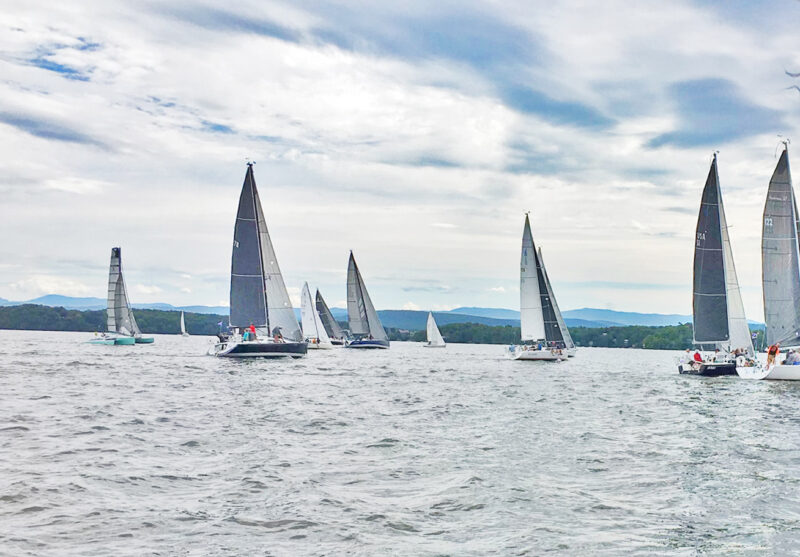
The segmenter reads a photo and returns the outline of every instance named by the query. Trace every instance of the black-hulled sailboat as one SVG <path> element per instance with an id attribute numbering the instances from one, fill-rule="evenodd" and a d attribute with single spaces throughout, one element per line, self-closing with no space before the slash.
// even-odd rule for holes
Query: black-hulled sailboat
<path id="1" fill-rule="evenodd" d="M 720 350 L 706 357 L 702 362 L 686 361 L 679 363 L 679 373 L 707 376 L 736 375 L 738 365 L 743 367 L 755 364 L 755 355 L 737 278 L 720 187 L 716 155 L 715 153 L 703 191 L 695 238 L 693 288 L 693 340 L 701 349 Z"/>
<path id="2" fill-rule="evenodd" d="M 248 163 L 246 175 L 240 196 L 235 226 L 232 252 L 229 325 L 231 332 L 227 335 L 220 334 L 220 340 L 208 351 L 211 355 L 227 357 L 303 357 L 307 352 L 307 344 L 304 340 L 282 277 L 266 223 L 255 182 L 252 163 Z M 250 332 L 251 326 L 256 330 L 255 335 Z"/>
<path id="3" fill-rule="evenodd" d="M 388 349 L 390 345 L 388 337 L 382 325 L 364 284 L 363 280 L 351 250 L 348 264 L 347 285 L 347 304 L 350 333 L 354 338 L 348 341 L 345 346 L 349 348 L 370 349 Z"/>
<path id="4" fill-rule="evenodd" d="M 339 325 L 321 294 L 317 288 L 315 299 L 316 309 L 322 321 L 324 327 L 332 345 L 337 346 L 343 346 L 345 337 L 344 333 Z"/>

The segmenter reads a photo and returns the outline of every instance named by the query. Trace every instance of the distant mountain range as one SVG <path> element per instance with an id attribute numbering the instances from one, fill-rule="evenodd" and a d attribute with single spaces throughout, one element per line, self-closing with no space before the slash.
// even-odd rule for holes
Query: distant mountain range
<path id="1" fill-rule="evenodd" d="M 602 327 L 635 325 L 652 326 L 664 326 L 692 322 L 690 315 L 626 312 L 592 308 L 582 308 L 563 312 L 566 323 L 569 327 Z M 433 312 L 439 325 L 454 323 L 471 322 L 495 326 L 519 326 L 519 311 L 501 308 L 460 307 L 449 311 Z M 88 310 L 106 309 L 106 299 L 91 297 L 72 297 L 51 294 L 24 301 L 11 301 L 0 298 L 0 306 L 8 306 L 26 304 L 36 304 L 69 309 Z M 428 311 L 400 310 L 382 310 L 378 312 L 382 322 L 387 327 L 415 330 L 424 329 Z M 192 313 L 228 315 L 228 306 L 175 306 L 164 303 L 150 303 L 148 304 L 133 304 L 134 309 L 155 309 L 167 311 L 183 311 Z M 330 309 L 337 320 L 346 321 L 347 317 L 345 308 L 334 308 Z M 751 321 L 752 326 L 762 324 Z M 295 309 L 297 314 L 299 320 L 299 309 Z"/>

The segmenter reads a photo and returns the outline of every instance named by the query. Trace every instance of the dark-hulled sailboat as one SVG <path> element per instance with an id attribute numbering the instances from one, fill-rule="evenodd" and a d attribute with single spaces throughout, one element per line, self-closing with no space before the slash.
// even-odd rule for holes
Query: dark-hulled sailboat
<path id="1" fill-rule="evenodd" d="M 390 345 L 388 337 L 382 325 L 364 284 L 363 280 L 351 250 L 348 264 L 347 285 L 347 304 L 350 333 L 354 338 L 346 344 L 346 348 L 375 349 L 388 349 Z"/>
<path id="2" fill-rule="evenodd" d="M 679 373 L 708 376 L 735 375 L 737 366 L 734 350 L 742 353 L 742 363 L 754 360 L 754 351 L 737 278 L 720 187 L 716 155 L 715 153 L 703 191 L 695 238 L 693 288 L 693 342 L 702 348 L 719 349 L 721 353 L 714 358 L 709 358 L 702 362 L 682 362 L 679 366 Z"/>
<path id="3" fill-rule="evenodd" d="M 307 353 L 307 347 L 294 312 L 277 260 L 267 227 L 256 185 L 253 170 L 253 163 L 249 163 L 240 197 L 235 226 L 232 252 L 229 325 L 232 334 L 220 336 L 220 341 L 209 350 L 210 355 L 229 357 L 301 357 Z M 255 336 L 248 331 L 252 324 L 256 328 Z"/>

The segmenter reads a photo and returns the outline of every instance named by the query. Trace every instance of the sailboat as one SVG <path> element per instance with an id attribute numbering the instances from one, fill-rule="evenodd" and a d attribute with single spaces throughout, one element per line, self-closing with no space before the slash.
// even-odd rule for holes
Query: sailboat
<path id="1" fill-rule="evenodd" d="M 190 336 L 186 330 L 185 322 L 184 313 L 185 312 L 181 311 L 180 320 L 180 327 L 182 337 L 186 337 Z"/>
<path id="2" fill-rule="evenodd" d="M 301 294 L 301 314 L 302 330 L 309 349 L 331 349 L 333 346 L 328 336 L 319 314 L 315 308 L 307 282 L 303 286 Z"/>
<path id="3" fill-rule="evenodd" d="M 267 227 L 254 176 L 253 163 L 248 163 L 245 179 L 241 191 L 235 224 L 232 253 L 229 326 L 231 333 L 227 335 L 220 333 L 218 342 L 209 349 L 209 355 L 225 357 L 303 357 L 307 352 L 307 344 L 304 340 L 287 292 Z M 256 330 L 255 336 L 249 330 L 251 326 Z"/>
<path id="4" fill-rule="evenodd" d="M 88 343 L 97 344 L 132 345 L 138 343 L 154 343 L 153 337 L 143 337 L 132 312 L 122 271 L 121 247 L 113 247 L 111 251 L 107 297 L 107 332 L 92 339 Z"/>
<path id="5" fill-rule="evenodd" d="M 543 267 L 534 244 L 528 214 L 526 213 L 522 242 L 520 266 L 520 304 L 521 338 L 523 344 L 509 347 L 508 356 L 516 360 L 558 361 L 567 359 L 563 337 L 553 308 L 552 297 L 548 290 Z"/>
<path id="6" fill-rule="evenodd" d="M 720 353 L 702 362 L 683 362 L 679 364 L 679 373 L 707 376 L 736 375 L 738 366 L 744 367 L 755 362 L 755 355 L 736 273 L 720 187 L 716 154 L 714 154 L 708 176 L 703 190 L 695 237 L 693 292 L 693 340 L 696 345 L 718 349 Z"/>
<path id="7" fill-rule="evenodd" d="M 762 276 L 767 345 L 778 344 L 783 348 L 800 346 L 800 254 L 798 240 L 798 223 L 799 215 L 791 181 L 788 153 L 788 142 L 784 142 L 784 147 L 769 183 L 763 216 L 762 241 Z M 778 361 L 761 369 L 752 368 L 736 369 L 740 376 L 753 379 L 800 380 L 800 365 L 781 365 Z"/>
<path id="8" fill-rule="evenodd" d="M 344 345 L 348 348 L 371 349 L 388 349 L 391 344 L 368 294 L 361 275 L 351 250 L 348 264 L 347 285 L 347 304 L 350 333 L 355 337 Z"/>
<path id="9" fill-rule="evenodd" d="M 429 348 L 438 347 L 445 348 L 446 344 L 438 328 L 433 315 L 432 312 L 429 312 L 427 320 L 426 333 L 427 331 L 427 342 L 424 346 Z"/>
<path id="10" fill-rule="evenodd" d="M 576 346 L 570 334 L 559 308 L 554 294 L 552 288 L 542 255 L 542 251 L 540 246 L 537 253 L 541 269 L 541 274 L 546 288 L 547 296 L 551 302 L 553 311 L 556 319 L 556 326 L 547 328 L 545 332 L 548 342 L 552 342 L 559 346 L 564 345 L 563 351 L 569 357 L 574 357 L 577 351 Z"/>
<path id="11" fill-rule="evenodd" d="M 319 290 L 316 290 L 316 309 L 322 321 L 323 325 L 332 345 L 335 346 L 343 346 L 345 336 L 341 328 L 328 307 Z"/>

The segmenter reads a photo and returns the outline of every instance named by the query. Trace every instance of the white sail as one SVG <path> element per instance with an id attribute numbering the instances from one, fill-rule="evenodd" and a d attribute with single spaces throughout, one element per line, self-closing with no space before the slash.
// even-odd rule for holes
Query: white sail
<path id="1" fill-rule="evenodd" d="M 186 330 L 185 323 L 184 313 L 182 310 L 180 317 L 180 324 L 181 334 L 185 336 L 189 335 L 188 334 Z"/>
<path id="2" fill-rule="evenodd" d="M 427 320 L 427 340 L 429 345 L 434 346 L 444 346 L 445 344 L 444 340 L 437 326 L 432 312 L 429 312 Z"/>
<path id="3" fill-rule="evenodd" d="M 542 256 L 542 251 L 539 247 L 538 254 L 540 263 L 543 273 L 549 298 L 553 307 L 557 322 L 559 328 L 566 348 L 569 349 L 575 348 L 574 342 L 572 339 L 559 308 L 550 282 Z"/>
<path id="4" fill-rule="evenodd" d="M 352 252 L 348 264 L 347 290 L 348 320 L 351 333 L 355 335 L 368 335 L 377 340 L 388 340 L 388 336 L 383 327 L 367 291 Z"/>
<path id="5" fill-rule="evenodd" d="M 108 284 L 107 309 L 107 327 L 109 332 L 130 336 L 136 336 L 141 334 L 132 312 L 122 272 L 121 248 L 113 247 L 111 253 Z"/>
<path id="6" fill-rule="evenodd" d="M 745 349 L 750 358 L 755 356 L 751 335 L 744 308 L 733 257 L 727 226 L 721 191 L 719 191 L 719 204 L 720 222 L 722 234 L 723 253 L 725 268 L 729 338 L 727 346 L 721 347 L 730 352 L 739 349 Z"/>
<path id="7" fill-rule="evenodd" d="M 540 292 L 536 266 L 536 255 L 528 215 L 526 216 L 522 242 L 520 270 L 520 303 L 521 325 L 521 337 L 522 341 L 531 340 L 545 340 L 545 331 Z"/>
<path id="8" fill-rule="evenodd" d="M 330 339 L 315 308 L 307 282 L 305 282 L 301 294 L 301 318 L 303 334 L 306 339 L 314 339 L 319 340 L 321 344 L 330 344 Z"/>

